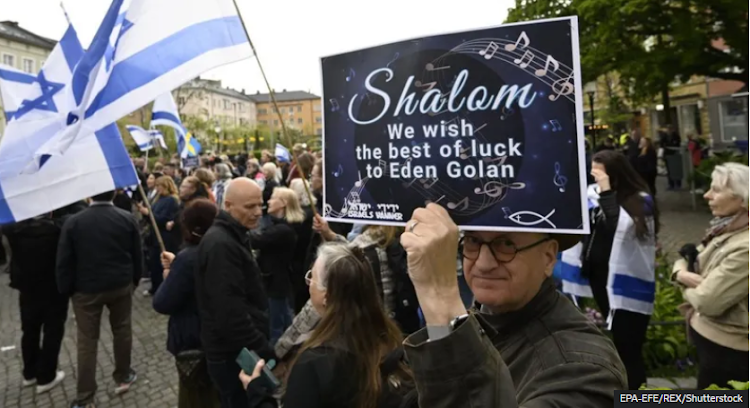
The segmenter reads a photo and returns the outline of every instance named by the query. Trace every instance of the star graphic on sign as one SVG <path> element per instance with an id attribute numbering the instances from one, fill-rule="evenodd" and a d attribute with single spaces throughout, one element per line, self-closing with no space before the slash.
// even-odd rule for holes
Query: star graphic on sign
<path id="1" fill-rule="evenodd" d="M 114 59 L 114 54 L 120 39 L 124 33 L 128 31 L 134 24 L 134 23 L 128 20 L 123 16 L 122 19 L 120 30 L 114 45 L 108 44 L 107 48 L 105 52 L 105 57 L 106 70 L 109 71 L 112 63 Z"/>
<path id="2" fill-rule="evenodd" d="M 53 98 L 56 93 L 63 89 L 64 84 L 51 82 L 46 79 L 44 71 L 40 71 L 35 82 L 38 82 L 42 93 L 40 96 L 33 100 L 24 100 L 19 107 L 19 108 L 12 117 L 17 119 L 36 109 L 52 112 L 58 112 L 58 111 Z"/>

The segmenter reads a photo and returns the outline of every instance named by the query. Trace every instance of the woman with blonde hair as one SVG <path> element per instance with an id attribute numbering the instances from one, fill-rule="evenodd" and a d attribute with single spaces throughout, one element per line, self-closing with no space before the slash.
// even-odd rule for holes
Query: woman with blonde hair
<path id="1" fill-rule="evenodd" d="M 687 245 L 680 252 L 687 258 L 676 262 L 673 269 L 672 278 L 681 288 L 687 304 L 680 306 L 688 321 L 689 337 L 696 348 L 699 365 L 697 380 L 697 389 L 703 389 L 714 383 L 725 388 L 729 381 L 748 381 L 748 303 L 749 255 L 748 224 L 748 201 L 749 169 L 747 165 L 736 163 L 725 163 L 714 168 L 710 190 L 704 195 L 714 216 L 706 235 L 698 247 Z"/>
<path id="2" fill-rule="evenodd" d="M 310 197 L 312 191 L 311 187 L 307 181 L 300 178 L 292 180 L 290 187 L 296 194 L 299 200 L 305 215 L 304 223 L 300 224 L 297 233 L 297 241 L 294 254 L 292 281 L 293 299 L 295 315 L 299 313 L 309 298 L 309 292 L 304 280 L 304 275 L 307 269 L 306 261 L 313 237 L 313 233 L 312 226 L 314 213 L 313 208 L 317 201 L 314 196 Z M 304 187 L 307 183 L 308 190 Z M 306 193 L 309 189 L 310 194 Z"/>
<path id="3" fill-rule="evenodd" d="M 152 205 L 153 215 L 165 246 L 166 251 L 176 253 L 181 243 L 180 233 L 176 227 L 175 222 L 178 218 L 180 210 L 180 205 L 177 188 L 171 177 L 167 176 L 162 176 L 155 180 L 155 188 L 157 195 Z M 147 238 L 147 244 L 149 248 L 148 257 L 148 267 L 151 279 L 151 288 L 143 292 L 144 296 L 154 295 L 158 289 L 163 280 L 160 256 L 162 250 L 153 230 Z M 141 205 L 138 210 L 145 216 L 149 216 L 148 208 Z"/>
<path id="4" fill-rule="evenodd" d="M 263 203 L 263 213 L 265 216 L 268 212 L 268 206 L 270 198 L 273 193 L 274 189 L 280 185 L 277 179 L 277 174 L 279 174 L 279 171 L 276 165 L 272 162 L 267 162 L 262 166 L 262 170 L 265 180 L 265 185 L 262 193 Z"/>
<path id="5" fill-rule="evenodd" d="M 269 222 L 267 226 L 258 231 L 251 234 L 252 247 L 260 251 L 258 261 L 267 295 L 269 299 L 269 307 L 271 322 L 271 344 L 275 343 L 291 323 L 292 319 L 290 304 L 292 291 L 291 282 L 291 276 L 293 272 L 293 260 L 297 242 L 297 232 L 302 225 L 306 215 L 301 208 L 296 194 L 291 189 L 278 187 L 274 190 L 268 202 L 268 210 Z"/>
<path id="6" fill-rule="evenodd" d="M 211 170 L 204 168 L 199 168 L 195 171 L 194 176 L 199 180 L 200 180 L 208 194 L 208 198 L 216 204 L 216 198 L 211 188 L 216 178 L 214 174 Z"/>

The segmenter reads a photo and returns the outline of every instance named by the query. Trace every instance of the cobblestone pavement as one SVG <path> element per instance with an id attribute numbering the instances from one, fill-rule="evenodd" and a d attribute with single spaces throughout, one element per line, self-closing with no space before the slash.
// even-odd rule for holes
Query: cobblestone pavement
<path id="1" fill-rule="evenodd" d="M 114 385 L 111 379 L 113 368 L 112 338 L 106 310 L 102 322 L 97 379 L 99 387 L 96 397 L 98 408 L 115 407 L 175 407 L 177 399 L 177 376 L 172 357 L 165 349 L 167 318 L 154 312 L 149 298 L 143 298 L 138 290 L 135 295 L 133 317 L 133 367 L 138 373 L 139 379 L 130 392 L 122 396 L 112 396 L 111 391 Z M 0 407 L 49 407 L 64 408 L 74 399 L 76 382 L 75 364 L 76 358 L 76 327 L 71 310 L 66 327 L 66 333 L 60 357 L 60 369 L 64 370 L 67 376 L 62 385 L 43 395 L 35 396 L 34 387 L 22 389 L 20 338 L 21 334 L 17 292 L 8 288 L 8 275 L 0 271 L 0 351 L 0 375 Z M 663 249 L 673 260 L 676 256 L 676 252 L 685 242 L 697 242 L 702 237 L 711 217 L 701 201 L 697 211 L 692 211 L 689 193 L 683 192 L 666 192 L 666 182 L 661 178 L 660 185 L 661 189 L 657 199 L 662 213 L 660 241 Z"/>

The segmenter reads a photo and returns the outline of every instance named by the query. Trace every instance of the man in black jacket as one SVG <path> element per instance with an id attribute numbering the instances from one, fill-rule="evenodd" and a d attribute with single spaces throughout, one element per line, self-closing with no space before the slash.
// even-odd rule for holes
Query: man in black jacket
<path id="1" fill-rule="evenodd" d="M 68 308 L 68 296 L 59 292 L 55 280 L 55 262 L 59 239 L 64 221 L 72 214 L 86 207 L 74 204 L 50 213 L 3 227 L 2 233 L 7 237 L 11 251 L 13 255 L 10 266 L 11 279 L 10 286 L 19 291 L 19 300 L 22 332 L 21 347 L 23 362 L 23 387 L 36 386 L 37 395 L 49 391 L 66 378 L 63 370 L 57 371 L 59 354 L 63 337 Z"/>
<path id="2" fill-rule="evenodd" d="M 115 207 L 112 202 L 116 192 L 112 191 L 92 197 L 92 203 L 89 208 L 67 220 L 62 230 L 57 255 L 57 281 L 60 292 L 71 296 L 77 327 L 77 349 L 78 369 L 77 399 L 73 406 L 86 406 L 92 402 L 97 388 L 96 379 L 97 351 L 101 317 L 104 306 L 109 309 L 109 318 L 112 331 L 115 366 L 113 377 L 116 384 L 115 394 L 125 393 L 136 379 L 136 374 L 131 368 L 132 331 L 131 320 L 133 291 L 142 274 L 143 263 L 140 230 L 133 215 Z"/>
<path id="3" fill-rule="evenodd" d="M 235 361 L 242 348 L 255 351 L 264 359 L 275 358 L 269 343 L 268 301 L 260 278 L 260 271 L 251 251 L 249 230 L 256 227 L 262 215 L 262 192 L 255 182 L 245 177 L 230 181 L 225 193 L 225 211 L 221 211 L 201 241 L 198 250 L 198 269 L 196 279 L 196 292 L 201 320 L 201 338 L 207 358 L 208 370 L 214 384 L 219 391 L 223 408 L 247 407 L 247 398 L 238 377 L 239 367 Z"/>

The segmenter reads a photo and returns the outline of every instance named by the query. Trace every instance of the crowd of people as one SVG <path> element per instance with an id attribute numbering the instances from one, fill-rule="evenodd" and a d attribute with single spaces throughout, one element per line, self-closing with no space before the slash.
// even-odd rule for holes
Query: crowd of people
<path id="1" fill-rule="evenodd" d="M 11 286 L 19 290 L 22 327 L 23 384 L 43 394 L 65 380 L 57 364 L 69 303 L 73 305 L 77 331 L 77 396 L 71 407 L 95 407 L 97 348 L 103 308 L 107 307 L 113 337 L 115 394 L 127 392 L 137 380 L 132 354 L 132 302 L 151 298 L 154 310 L 169 317 L 166 349 L 173 355 L 179 379 L 179 407 L 383 408 L 388 407 L 600 407 L 614 404 L 614 389 L 637 389 L 647 381 L 642 351 L 652 310 L 612 297 L 613 280 L 627 267 L 634 282 L 625 289 L 649 297 L 649 290 L 637 285 L 638 277 L 653 279 L 659 216 L 652 179 L 636 166 L 654 145 L 639 139 L 637 161 L 613 149 L 602 149 L 592 156 L 591 236 L 523 232 L 460 231 L 445 209 L 435 203 L 416 210 L 404 228 L 328 222 L 321 217 L 323 178 L 320 155 L 295 144 L 291 163 L 264 151 L 260 157 L 203 155 L 199 167 L 188 171 L 174 162 L 160 162 L 148 169 L 144 159 L 133 159 L 145 193 L 120 191 L 103 193 L 44 215 L 1 228 L 10 243 Z M 748 379 L 748 166 L 729 163 L 716 168 L 706 198 L 715 217 L 704 240 L 687 249 L 674 267 L 673 281 L 683 289 L 689 333 L 699 358 L 698 387 Z M 587 277 L 602 315 L 609 316 L 609 336 L 585 316 L 557 287 L 553 274 L 560 252 L 580 246 L 581 274 Z M 245 348 L 263 358 L 255 367 L 241 367 L 236 359 Z M 284 384 L 275 390 L 261 379 L 266 367 Z"/>

